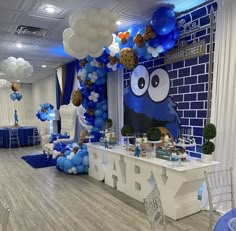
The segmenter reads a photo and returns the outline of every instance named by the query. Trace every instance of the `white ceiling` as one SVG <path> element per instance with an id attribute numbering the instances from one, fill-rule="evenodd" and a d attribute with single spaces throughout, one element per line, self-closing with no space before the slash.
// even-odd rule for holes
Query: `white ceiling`
<path id="1" fill-rule="evenodd" d="M 74 59 L 73 57 L 65 56 L 53 53 L 54 49 L 62 46 L 62 34 L 65 28 L 69 27 L 69 18 L 72 13 L 77 13 L 83 15 L 89 8 L 107 8 L 116 12 L 120 15 L 121 26 L 119 26 L 119 32 L 123 29 L 128 28 L 136 24 L 140 24 L 146 21 L 150 21 L 152 15 L 155 10 L 158 3 L 170 3 L 175 5 L 175 11 L 179 12 L 183 11 L 207 1 L 208 0 L 123 0 L 0 0 L 0 61 L 2 61 L 10 56 L 18 58 L 21 57 L 30 62 L 34 66 L 34 71 L 31 77 L 22 82 L 31 83 L 52 75 L 55 73 L 55 68 Z M 44 38 L 22 35 L 18 35 L 14 34 L 19 25 L 38 27 L 49 30 Z M 52 14 L 47 13 L 42 9 L 47 5 L 54 5 L 57 9 L 56 13 Z M 21 42 L 23 46 L 21 49 L 16 48 L 16 43 Z M 42 64 L 46 64 L 48 68 L 41 68 Z"/>

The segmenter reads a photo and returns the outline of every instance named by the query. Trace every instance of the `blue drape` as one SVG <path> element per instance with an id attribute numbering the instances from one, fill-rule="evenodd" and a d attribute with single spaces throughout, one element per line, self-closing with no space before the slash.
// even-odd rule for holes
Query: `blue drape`
<path id="1" fill-rule="evenodd" d="M 58 80 L 57 71 L 55 71 L 55 80 L 56 94 L 56 108 L 59 109 L 60 107 L 61 102 L 59 101 L 61 101 L 60 98 L 61 93 L 60 92 L 59 81 Z"/>
<path id="2" fill-rule="evenodd" d="M 75 62 L 71 62 L 71 63 L 66 64 L 66 70 L 65 79 L 65 83 L 63 92 L 63 96 L 61 105 L 69 104 L 70 103 L 71 95 L 73 88 L 74 79 L 76 67 L 75 69 Z"/>

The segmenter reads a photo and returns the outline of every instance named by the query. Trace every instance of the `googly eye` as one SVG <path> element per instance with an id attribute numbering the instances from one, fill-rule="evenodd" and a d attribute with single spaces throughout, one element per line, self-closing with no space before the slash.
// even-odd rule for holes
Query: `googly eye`
<path id="1" fill-rule="evenodd" d="M 139 65 L 133 70 L 131 77 L 131 89 L 133 93 L 137 96 L 141 96 L 142 95 L 147 91 L 149 83 L 149 75 L 147 70 L 145 66 Z"/>
<path id="2" fill-rule="evenodd" d="M 152 100 L 156 102 L 159 102 L 165 99 L 168 95 L 170 86 L 170 82 L 168 73 L 163 69 L 157 69 L 151 73 L 150 78 L 150 84 L 148 90 L 149 95 Z"/>

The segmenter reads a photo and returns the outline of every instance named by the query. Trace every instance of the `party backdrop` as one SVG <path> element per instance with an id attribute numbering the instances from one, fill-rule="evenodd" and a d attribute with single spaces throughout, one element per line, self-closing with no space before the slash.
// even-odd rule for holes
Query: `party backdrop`
<path id="1" fill-rule="evenodd" d="M 179 117 L 176 111 L 175 104 L 169 95 L 170 85 L 170 81 L 168 72 L 165 69 L 161 68 L 152 69 L 148 71 L 144 65 L 138 65 L 133 71 L 131 75 L 130 84 L 125 90 L 124 95 L 124 123 L 131 125 L 136 133 L 145 133 L 151 126 L 166 127 L 170 131 L 175 138 L 177 138 L 177 132 L 179 127 L 180 121 Z"/>

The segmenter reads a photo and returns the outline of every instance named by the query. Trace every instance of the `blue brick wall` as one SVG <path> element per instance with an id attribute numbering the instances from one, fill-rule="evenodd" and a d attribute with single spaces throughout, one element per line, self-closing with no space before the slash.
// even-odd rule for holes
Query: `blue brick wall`
<path id="1" fill-rule="evenodd" d="M 189 149 L 190 154 L 196 157 L 200 157 L 202 151 L 201 146 L 203 142 L 202 131 L 206 121 L 207 107 L 208 74 L 209 58 L 209 48 L 210 32 L 209 25 L 210 23 L 209 16 L 211 5 L 216 12 L 217 8 L 217 4 L 215 0 L 213 3 L 208 4 L 185 15 L 181 15 L 177 20 L 185 19 L 186 22 L 194 22 L 202 28 L 202 29 L 197 32 L 195 37 L 196 41 L 205 40 L 206 42 L 206 54 L 203 56 L 170 64 L 164 66 L 164 60 L 163 56 L 141 63 L 144 65 L 151 71 L 159 67 L 163 67 L 168 71 L 170 79 L 171 87 L 169 93 L 172 98 L 177 105 L 177 110 L 181 120 L 181 128 L 191 128 L 194 137 L 197 143 L 196 147 Z M 126 69 L 124 69 L 124 88 L 130 85 L 130 72 Z M 188 43 L 192 43 L 194 35 L 188 35 L 184 38 Z"/>

